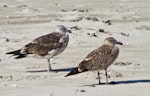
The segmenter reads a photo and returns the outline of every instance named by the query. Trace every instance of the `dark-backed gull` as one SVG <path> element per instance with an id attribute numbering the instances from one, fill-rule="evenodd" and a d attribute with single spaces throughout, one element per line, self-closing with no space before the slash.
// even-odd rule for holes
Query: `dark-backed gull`
<path id="1" fill-rule="evenodd" d="M 24 58 L 31 55 L 34 57 L 46 58 L 47 59 L 49 64 L 48 65 L 48 72 L 52 70 L 50 63 L 50 59 L 55 56 L 59 54 L 64 51 L 68 44 L 69 38 L 68 34 L 65 32 L 69 32 L 68 31 L 66 27 L 62 25 L 58 25 L 55 30 L 51 33 L 40 37 L 38 38 L 37 38 L 30 43 L 29 43 L 20 49 L 18 50 L 12 51 L 5 54 L 13 54 L 13 56 L 17 56 L 14 58 L 17 59 Z"/>

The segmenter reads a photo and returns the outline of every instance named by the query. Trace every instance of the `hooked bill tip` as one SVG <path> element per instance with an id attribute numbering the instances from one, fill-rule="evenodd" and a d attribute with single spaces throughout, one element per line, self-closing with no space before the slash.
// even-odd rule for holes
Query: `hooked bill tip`
<path id="1" fill-rule="evenodd" d="M 117 42 L 117 44 L 122 45 L 124 44 L 121 42 Z"/>

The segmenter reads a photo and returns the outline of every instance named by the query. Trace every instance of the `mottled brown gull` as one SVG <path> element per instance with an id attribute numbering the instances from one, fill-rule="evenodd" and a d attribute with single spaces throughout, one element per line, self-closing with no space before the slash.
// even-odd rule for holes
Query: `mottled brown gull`
<path id="1" fill-rule="evenodd" d="M 100 47 L 97 49 L 96 49 L 87 55 L 85 59 L 77 66 L 79 67 L 74 68 L 71 72 L 66 75 L 65 77 L 76 74 L 88 71 L 98 71 L 97 74 L 98 72 L 98 76 L 99 84 L 101 83 L 100 80 L 99 72 L 101 70 L 105 70 L 106 82 L 107 85 L 108 83 L 107 68 L 115 61 L 118 56 L 119 52 L 119 48 L 116 46 L 114 45 L 118 44 L 123 45 L 122 43 L 111 37 L 109 37 L 104 40 L 104 44 Z"/>
<path id="2" fill-rule="evenodd" d="M 69 38 L 68 34 L 65 32 L 69 32 L 68 31 L 66 27 L 62 25 L 58 25 L 54 31 L 52 33 L 42 36 L 38 38 L 37 38 L 30 43 L 29 43 L 23 47 L 21 49 L 6 53 L 7 54 L 13 54 L 13 56 L 16 56 L 15 59 L 26 58 L 24 57 L 30 56 L 40 58 L 44 58 L 48 60 L 48 71 L 49 73 L 52 69 L 50 63 L 50 59 L 64 51 L 68 44 Z"/>

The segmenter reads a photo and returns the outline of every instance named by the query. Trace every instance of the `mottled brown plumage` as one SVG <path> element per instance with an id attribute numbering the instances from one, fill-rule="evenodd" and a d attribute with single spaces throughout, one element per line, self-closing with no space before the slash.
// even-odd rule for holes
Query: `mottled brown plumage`
<path id="1" fill-rule="evenodd" d="M 25 45 L 23 49 L 25 53 L 32 54 L 37 54 L 43 56 L 47 55 L 49 51 L 50 51 L 57 48 L 61 48 L 63 45 L 63 43 L 58 41 L 60 40 L 60 39 L 63 35 L 64 34 L 60 34 L 56 32 L 52 32 L 54 33 L 48 34 L 46 35 L 38 38 L 33 41 L 33 42 L 26 45 Z"/>
<path id="2" fill-rule="evenodd" d="M 98 69 L 100 70 L 107 69 L 107 67 L 111 65 L 116 59 L 118 55 L 119 51 L 119 49 L 117 48 L 113 48 L 113 46 L 110 46 L 104 45 L 99 48 L 93 51 L 92 53 L 88 54 L 88 55 L 85 60 L 82 61 L 79 65 L 80 70 L 84 69 L 85 68 L 88 70 L 98 70 Z"/>
<path id="3" fill-rule="evenodd" d="M 93 71 L 97 70 L 97 71 L 101 70 L 105 70 L 106 72 L 106 83 L 108 83 L 107 78 L 107 68 L 115 61 L 118 56 L 119 52 L 119 48 L 116 46 L 114 45 L 118 44 L 122 45 L 122 43 L 115 40 L 114 38 L 110 37 L 108 38 L 106 38 L 103 45 L 97 49 L 96 49 L 87 55 L 85 59 L 79 64 L 80 65 L 68 74 L 66 76 L 72 75 L 80 73 L 87 71 Z M 99 79 L 99 84 L 100 82 L 100 77 Z"/>
<path id="4" fill-rule="evenodd" d="M 30 43 L 21 48 L 21 49 L 6 53 L 7 54 L 13 54 L 13 56 L 17 56 L 14 58 L 17 59 L 23 58 L 29 55 L 34 55 L 34 57 L 38 57 L 47 58 L 49 63 L 49 66 L 48 71 L 51 71 L 50 61 L 50 57 L 51 58 L 59 54 L 64 51 L 67 46 L 69 39 L 69 37 L 66 32 L 69 31 L 62 25 L 58 25 L 54 31 L 54 32 L 51 33 L 40 37 L 38 38 L 37 38 Z"/>

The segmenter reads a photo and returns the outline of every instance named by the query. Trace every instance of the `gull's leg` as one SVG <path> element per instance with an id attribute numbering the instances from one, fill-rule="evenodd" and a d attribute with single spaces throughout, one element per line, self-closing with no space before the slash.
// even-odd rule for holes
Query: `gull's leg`
<path id="1" fill-rule="evenodd" d="M 98 80 L 99 84 L 101 84 L 100 78 L 100 74 L 98 70 L 97 72 L 98 78 L 99 82 Z"/>
<path id="2" fill-rule="evenodd" d="M 105 71 L 106 80 L 106 84 L 108 84 L 108 79 L 107 68 Z"/>
<path id="3" fill-rule="evenodd" d="M 47 69 L 48 72 L 52 71 L 50 62 L 50 58 L 46 59 L 48 60 L 48 71 Z"/>

